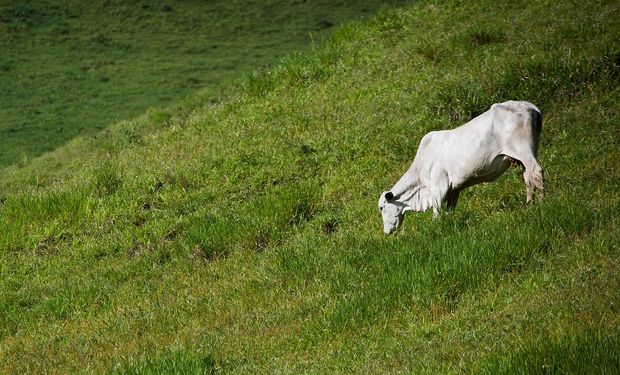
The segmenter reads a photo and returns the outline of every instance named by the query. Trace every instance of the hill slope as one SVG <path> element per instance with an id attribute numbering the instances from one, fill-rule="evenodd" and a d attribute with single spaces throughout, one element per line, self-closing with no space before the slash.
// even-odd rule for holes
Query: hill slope
<path id="1" fill-rule="evenodd" d="M 366 24 L 354 23 L 340 29 L 318 50 L 294 56 L 270 72 L 247 81 L 245 88 L 226 102 L 177 112 L 152 112 L 136 120 L 120 124 L 98 139 L 82 139 L 21 169 L 11 169 L 0 212 L 0 366 L 7 372 L 109 371 L 114 373 L 209 372 L 359 373 L 516 372 L 619 372 L 619 233 L 618 60 L 619 19 L 617 2 L 569 3 L 483 0 L 468 2 L 421 2 L 401 10 L 386 10 Z M 430 130 L 454 127 L 504 99 L 527 99 L 541 107 L 544 117 L 540 160 L 546 172 L 547 198 L 531 207 L 524 207 L 524 185 L 516 168 L 494 183 L 466 190 L 456 211 L 433 221 L 428 213 L 408 216 L 398 236 L 383 237 L 376 202 L 380 192 L 393 184 L 408 167 L 421 136 Z M 34 177 L 45 167 L 60 171 L 39 181 Z M 85 154 L 90 144 L 98 151 Z"/>

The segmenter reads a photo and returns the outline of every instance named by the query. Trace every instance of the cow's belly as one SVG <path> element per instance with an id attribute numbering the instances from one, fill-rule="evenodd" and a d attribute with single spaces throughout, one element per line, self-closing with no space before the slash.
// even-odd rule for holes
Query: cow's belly
<path id="1" fill-rule="evenodd" d="M 511 164 L 511 160 L 508 156 L 500 155 L 485 163 L 479 165 L 469 173 L 456 179 L 458 181 L 453 181 L 453 188 L 460 190 L 473 185 L 485 182 L 490 182 L 495 180 L 505 172 Z"/>

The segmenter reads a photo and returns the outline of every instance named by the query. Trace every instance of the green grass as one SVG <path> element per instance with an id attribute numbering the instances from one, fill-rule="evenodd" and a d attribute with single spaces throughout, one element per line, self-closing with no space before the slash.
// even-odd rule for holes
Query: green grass
<path id="1" fill-rule="evenodd" d="M 558 341 L 547 338 L 541 339 L 540 342 L 529 343 L 508 356 L 498 356 L 489 360 L 486 370 L 490 373 L 499 374 L 525 373 L 536 374 L 601 373 L 616 373 L 620 371 L 620 361 L 617 356 L 620 351 L 619 335 L 615 331 L 613 336 L 594 335 L 586 333 L 576 336 L 561 337 Z"/>
<path id="2" fill-rule="evenodd" d="M 137 116 L 151 107 L 168 106 L 191 94 L 196 102 L 220 101 L 230 91 L 230 87 L 243 81 L 241 77 L 275 64 L 288 54 L 318 43 L 337 25 L 344 21 L 368 16 L 387 4 L 395 4 L 399 1 L 310 1 L 275 0 L 256 2 L 236 1 L 211 1 L 207 3 L 176 1 L 139 1 L 130 3 L 114 1 L 81 2 L 73 0 L 53 3 L 37 0 L 16 2 L 3 0 L 0 6 L 0 166 L 24 162 L 63 145 L 75 137 L 94 135 L 109 124 Z"/>
<path id="3" fill-rule="evenodd" d="M 212 357 L 207 355 L 203 356 L 197 356 L 193 354 L 189 354 L 182 352 L 177 351 L 164 354 L 154 359 L 149 359 L 133 364 L 127 365 L 123 367 L 115 368 L 111 373 L 118 374 L 160 374 L 164 373 L 177 374 L 215 374 L 222 370 L 222 366 Z"/>
<path id="4" fill-rule="evenodd" d="M 420 2 L 403 8 L 383 10 L 368 22 L 346 24 L 315 50 L 293 55 L 272 69 L 249 77 L 229 98 L 217 104 L 187 101 L 167 110 L 151 110 L 134 120 L 120 122 L 95 137 L 79 138 L 50 154 L 0 171 L 0 367 L 7 372 L 188 373 L 613 373 L 618 371 L 619 287 L 619 146 L 618 5 L 613 2 L 479 2 Z M 409 166 L 420 138 L 428 131 L 457 126 L 499 100 L 527 98 L 542 108 L 544 120 L 539 157 L 546 176 L 546 199 L 525 207 L 525 189 L 519 169 L 511 169 L 496 182 L 466 189 L 456 210 L 432 221 L 430 213 L 407 215 L 402 230 L 395 236 L 383 236 L 376 204 L 380 192 L 392 185 Z"/>

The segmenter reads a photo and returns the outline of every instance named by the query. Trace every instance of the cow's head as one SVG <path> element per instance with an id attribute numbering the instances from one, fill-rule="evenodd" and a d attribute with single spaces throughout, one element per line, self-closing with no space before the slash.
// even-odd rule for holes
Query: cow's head
<path id="1" fill-rule="evenodd" d="M 380 197 L 378 205 L 383 219 L 384 232 L 387 234 L 391 234 L 401 227 L 404 217 L 404 212 L 408 211 L 409 207 L 402 202 L 399 202 L 394 196 L 392 192 L 383 192 Z"/>

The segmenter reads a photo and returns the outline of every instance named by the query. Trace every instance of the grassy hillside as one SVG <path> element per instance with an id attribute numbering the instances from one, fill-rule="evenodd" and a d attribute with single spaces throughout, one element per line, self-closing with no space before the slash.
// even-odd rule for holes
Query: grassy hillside
<path id="1" fill-rule="evenodd" d="M 120 123 L 95 138 L 82 138 L 28 165 L 4 170 L 0 211 L 0 367 L 3 372 L 192 373 L 614 373 L 620 372 L 619 172 L 619 6 L 615 1 L 547 2 L 479 0 L 463 2 L 421 1 L 403 9 L 385 10 L 368 22 L 342 26 L 318 49 L 291 57 L 267 73 L 246 79 L 243 88 L 222 103 L 183 103 L 178 110 L 153 110 L 135 120 Z M 518 169 L 512 169 L 494 183 L 466 189 L 455 211 L 432 221 L 430 213 L 406 216 L 403 229 L 395 236 L 383 236 L 376 202 L 381 191 L 391 186 L 407 168 L 423 135 L 430 130 L 454 127 L 504 99 L 527 99 L 541 107 L 544 116 L 540 158 L 546 177 L 546 199 L 526 208 L 525 189 Z"/>
<path id="2" fill-rule="evenodd" d="M 56 148 L 77 136 L 93 135 L 109 124 L 141 114 L 149 107 L 166 106 L 201 88 L 203 100 L 219 100 L 231 84 L 239 83 L 239 78 L 278 61 L 287 54 L 319 41 L 336 25 L 346 20 L 370 15 L 384 4 L 394 4 L 399 1 L 337 1 L 315 0 L 310 2 L 289 0 L 249 1 L 132 1 L 87 1 L 68 0 L 53 2 L 40 0 L 20 1 L 0 0 L 0 167 L 29 159 Z"/>

